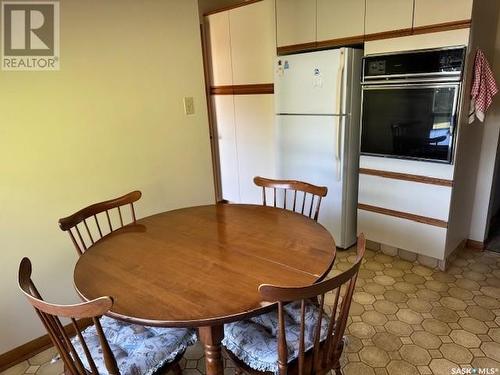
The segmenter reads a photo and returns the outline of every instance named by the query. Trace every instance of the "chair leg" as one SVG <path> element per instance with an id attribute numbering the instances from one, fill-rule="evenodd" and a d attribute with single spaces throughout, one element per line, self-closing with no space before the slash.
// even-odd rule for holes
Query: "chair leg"
<path id="1" fill-rule="evenodd" d="M 182 375 L 182 370 L 178 362 L 174 364 L 171 369 L 174 374 L 177 375 Z"/>
<path id="2" fill-rule="evenodd" d="M 333 366 L 333 370 L 335 371 L 335 375 L 342 375 L 341 367 L 340 365 L 340 361 L 338 362 Z"/>

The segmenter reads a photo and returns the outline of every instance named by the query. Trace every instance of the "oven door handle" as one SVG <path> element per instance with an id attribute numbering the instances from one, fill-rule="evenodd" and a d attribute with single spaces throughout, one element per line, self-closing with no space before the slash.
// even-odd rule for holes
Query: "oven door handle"
<path id="1" fill-rule="evenodd" d="M 371 81 L 370 84 L 362 84 L 362 90 L 365 91 L 375 90 L 400 89 L 415 89 L 432 88 L 455 87 L 460 88 L 461 84 L 458 82 L 449 81 L 441 82 L 422 82 L 418 83 L 398 82 L 389 82 L 385 81 L 376 83 Z"/>

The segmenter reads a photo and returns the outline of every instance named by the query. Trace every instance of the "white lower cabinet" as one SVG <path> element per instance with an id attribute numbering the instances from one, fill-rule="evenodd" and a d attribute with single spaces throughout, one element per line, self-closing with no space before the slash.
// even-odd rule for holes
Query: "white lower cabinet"
<path id="1" fill-rule="evenodd" d="M 267 94 L 255 95 L 215 96 L 216 123 L 219 140 L 219 154 L 221 174 L 222 198 L 234 203 L 249 203 L 258 204 L 262 202 L 261 190 L 253 184 L 253 178 L 258 175 L 271 178 L 275 176 L 275 148 L 274 125 L 274 102 L 273 95 Z"/>
<path id="2" fill-rule="evenodd" d="M 440 259 L 444 259 L 447 236 L 446 224 L 449 218 L 452 187 L 404 179 L 391 178 L 384 176 L 361 173 L 359 177 L 359 191 L 358 202 L 367 209 L 358 209 L 358 232 L 364 232 L 368 239 L 387 245 Z M 417 161 L 375 157 L 362 155 L 360 159 L 360 167 L 368 171 L 384 171 L 389 173 L 404 174 L 433 178 L 440 180 L 453 180 L 453 169 L 451 165 Z"/>
<path id="3" fill-rule="evenodd" d="M 368 239 L 384 244 L 411 251 L 415 253 L 429 256 L 438 259 L 444 259 L 447 229 L 400 218 L 369 211 L 358 209 L 358 233 L 363 232 Z"/>
<path id="4" fill-rule="evenodd" d="M 365 204 L 440 220 L 447 221 L 449 215 L 451 195 L 451 187 L 401 180 L 387 178 L 363 174 L 359 175 L 359 202 Z"/>

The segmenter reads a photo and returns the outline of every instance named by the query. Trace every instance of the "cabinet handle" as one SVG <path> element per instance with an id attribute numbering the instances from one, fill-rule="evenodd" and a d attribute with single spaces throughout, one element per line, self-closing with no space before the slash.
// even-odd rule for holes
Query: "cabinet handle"
<path id="1" fill-rule="evenodd" d="M 335 147 L 336 168 L 337 172 L 337 180 L 340 181 L 341 177 L 342 162 L 340 152 L 341 154 L 341 135 L 342 135 L 340 123 L 341 107 L 342 106 L 343 80 L 345 61 L 345 49 L 341 47 L 340 52 L 340 59 L 338 73 L 337 78 L 336 113 L 337 115 L 335 116 L 336 134 L 337 137 Z"/>

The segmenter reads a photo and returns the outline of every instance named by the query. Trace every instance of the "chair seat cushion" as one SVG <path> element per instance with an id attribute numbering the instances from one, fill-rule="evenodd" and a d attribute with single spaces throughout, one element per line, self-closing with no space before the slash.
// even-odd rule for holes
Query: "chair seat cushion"
<path id="1" fill-rule="evenodd" d="M 115 356 L 121 375 L 151 375 L 172 361 L 190 345 L 196 342 L 197 338 L 194 330 L 179 328 L 166 328 L 146 327 L 127 323 L 103 316 L 100 321 L 105 335 Z M 98 370 L 100 374 L 108 374 L 105 364 L 102 351 L 94 324 L 82 332 L 83 336 Z M 85 367 L 91 370 L 80 342 L 76 336 L 72 340 L 74 346 Z"/>
<path id="2" fill-rule="evenodd" d="M 225 336 L 222 343 L 231 352 L 250 367 L 259 371 L 267 371 L 278 373 L 278 343 L 277 339 L 278 329 L 278 322 L 277 309 L 270 312 L 248 319 L 225 325 Z M 285 330 L 288 349 L 288 362 L 292 361 L 298 357 L 301 319 L 301 302 L 293 302 L 284 306 Z M 310 302 L 306 302 L 305 317 L 306 323 L 304 333 L 306 351 L 312 348 L 314 343 L 315 329 L 317 325 L 319 314 L 319 308 Z M 320 338 L 321 342 L 326 338 L 328 329 L 329 317 L 323 313 Z"/>

